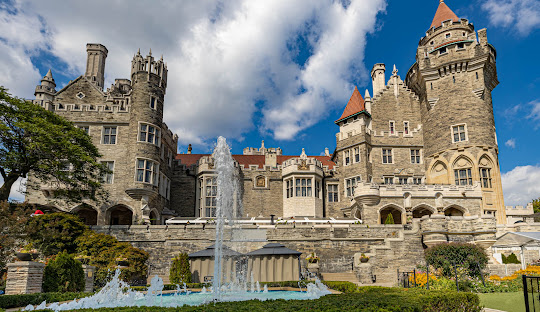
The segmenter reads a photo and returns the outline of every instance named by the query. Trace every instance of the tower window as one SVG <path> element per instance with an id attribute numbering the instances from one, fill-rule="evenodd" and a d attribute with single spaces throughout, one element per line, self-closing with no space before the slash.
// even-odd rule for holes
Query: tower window
<path id="1" fill-rule="evenodd" d="M 491 168 L 480 168 L 480 177 L 483 189 L 484 188 L 492 188 L 490 169 Z"/>
<path id="2" fill-rule="evenodd" d="M 464 43 L 458 43 L 457 46 L 458 51 L 460 49 L 464 49 Z"/>
<path id="3" fill-rule="evenodd" d="M 382 163 L 385 164 L 389 164 L 393 163 L 392 158 L 392 149 L 382 149 Z"/>
<path id="4" fill-rule="evenodd" d="M 315 180 L 315 198 L 320 198 L 320 182 L 319 180 Z"/>
<path id="5" fill-rule="evenodd" d="M 447 33 L 445 36 L 445 38 L 450 38 L 451 37 L 451 33 Z"/>
<path id="6" fill-rule="evenodd" d="M 443 47 L 439 49 L 439 54 L 441 55 L 447 53 L 447 51 L 446 47 Z"/>
<path id="7" fill-rule="evenodd" d="M 354 150 L 354 162 L 357 163 L 360 161 L 360 151 L 359 147 L 355 147 Z"/>
<path id="8" fill-rule="evenodd" d="M 433 45 L 434 43 L 434 41 L 432 41 L 431 40 L 430 45 Z"/>
<path id="9" fill-rule="evenodd" d="M 466 34 L 464 31 L 462 34 L 465 38 Z"/>
<path id="10" fill-rule="evenodd" d="M 456 81 L 455 76 L 453 76 L 453 83 L 457 82 Z"/>
<path id="11" fill-rule="evenodd" d="M 359 176 L 355 177 L 353 177 L 351 178 L 345 179 L 346 191 L 347 197 L 352 197 L 354 194 L 354 188 L 355 188 L 357 184 L 361 182 L 361 177 Z"/>
<path id="12" fill-rule="evenodd" d="M 479 77 L 478 72 L 476 72 L 476 78 L 478 81 Z"/>
<path id="13" fill-rule="evenodd" d="M 312 179 L 310 178 L 296 178 L 295 181 L 296 192 L 295 196 L 298 197 L 311 197 L 312 195 Z"/>
<path id="14" fill-rule="evenodd" d="M 420 150 L 418 149 L 412 149 L 410 150 L 411 154 L 411 163 L 414 164 L 420 164 Z"/>
<path id="15" fill-rule="evenodd" d="M 287 198 L 292 198 L 293 196 L 293 181 L 292 179 L 288 179 L 286 182 L 286 194 Z"/>
<path id="16" fill-rule="evenodd" d="M 153 184 L 157 184 L 158 163 L 147 159 L 137 159 L 137 163 L 136 180 L 137 182 L 141 182 Z"/>
<path id="17" fill-rule="evenodd" d="M 452 126 L 453 139 L 453 143 L 455 143 L 465 141 L 467 140 L 466 129 L 466 125 L 455 125 L 457 126 Z"/>
<path id="18" fill-rule="evenodd" d="M 404 134 L 409 134 L 409 123 L 408 121 L 404 121 Z"/>
<path id="19" fill-rule="evenodd" d="M 430 83 L 431 90 L 433 90 L 433 83 Z"/>
<path id="20" fill-rule="evenodd" d="M 395 125 L 394 121 L 390 121 L 389 123 L 389 127 L 390 135 L 394 135 L 395 133 Z"/>
<path id="21" fill-rule="evenodd" d="M 345 165 L 349 165 L 350 163 L 350 151 L 348 150 L 344 152 L 344 163 Z"/>
<path id="22" fill-rule="evenodd" d="M 137 140 L 140 142 L 144 142 L 151 143 L 157 145 L 159 145 L 160 133 L 160 129 L 152 125 L 143 123 L 140 123 L 139 139 Z"/>
<path id="23" fill-rule="evenodd" d="M 150 108 L 155 110 L 156 108 L 156 102 L 157 102 L 155 97 L 151 96 L 150 99 Z"/>
<path id="24" fill-rule="evenodd" d="M 454 170 L 455 174 L 455 184 L 458 185 L 472 185 L 472 178 L 471 169 L 469 168 L 467 169 L 460 169 Z"/>
<path id="25" fill-rule="evenodd" d="M 111 127 L 103 127 L 102 144 L 116 144 L 117 128 L 118 127 L 115 126 Z"/>
<path id="26" fill-rule="evenodd" d="M 336 184 L 328 184 L 327 188 L 328 190 L 328 202 L 338 202 L 338 193 L 339 195 L 338 189 L 338 185 Z"/>
<path id="27" fill-rule="evenodd" d="M 102 179 L 102 183 L 107 184 L 112 184 L 113 182 L 113 175 L 114 165 L 114 161 L 102 161 L 101 164 L 102 164 L 111 172 L 109 173 L 103 174 L 101 178 Z"/>
<path id="28" fill-rule="evenodd" d="M 205 180 L 205 193 L 205 217 L 215 217 L 216 215 L 217 191 L 217 177 L 207 177 Z"/>

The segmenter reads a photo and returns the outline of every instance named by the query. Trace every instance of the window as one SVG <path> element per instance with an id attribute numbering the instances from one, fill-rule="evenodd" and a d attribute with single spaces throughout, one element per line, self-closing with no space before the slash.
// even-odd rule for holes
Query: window
<path id="1" fill-rule="evenodd" d="M 389 127 L 390 135 L 396 134 L 395 133 L 395 125 L 394 121 L 390 121 L 389 123 Z"/>
<path id="2" fill-rule="evenodd" d="M 382 149 L 382 160 L 383 164 L 389 164 L 393 163 L 392 158 L 392 149 Z"/>
<path id="3" fill-rule="evenodd" d="M 205 178 L 205 217 L 216 217 L 217 190 L 217 177 L 209 177 Z"/>
<path id="4" fill-rule="evenodd" d="M 167 149 L 167 159 L 169 167 L 173 166 L 172 165 L 173 158 L 173 154 L 171 150 L 169 149 Z"/>
<path id="5" fill-rule="evenodd" d="M 107 184 L 111 184 L 113 183 L 113 179 L 114 161 L 103 161 L 100 163 L 106 166 L 106 167 L 110 172 L 111 173 L 106 173 L 102 175 L 101 180 L 102 178 L 102 183 Z"/>
<path id="6" fill-rule="evenodd" d="M 476 80 L 480 79 L 479 78 L 478 72 L 476 72 Z"/>
<path id="7" fill-rule="evenodd" d="M 455 184 L 458 185 L 472 185 L 472 177 L 471 170 L 470 168 L 468 169 L 460 169 L 454 170 L 455 174 Z"/>
<path id="8" fill-rule="evenodd" d="M 156 109 L 156 105 L 157 101 L 155 97 L 151 96 L 150 99 L 150 108 L 155 110 Z"/>
<path id="9" fill-rule="evenodd" d="M 484 188 L 492 188 L 490 169 L 491 168 L 480 168 L 480 177 L 483 189 Z"/>
<path id="10" fill-rule="evenodd" d="M 141 123 L 140 122 L 139 142 L 146 142 L 151 143 L 157 145 L 159 145 L 160 135 L 160 129 L 152 125 Z"/>
<path id="11" fill-rule="evenodd" d="M 404 121 L 404 134 L 407 134 L 405 135 L 409 134 L 409 123 L 408 121 Z"/>
<path id="12" fill-rule="evenodd" d="M 111 126 L 113 127 L 108 126 L 104 126 L 103 129 L 102 144 L 116 144 L 117 128 L 116 126 Z"/>
<path id="13" fill-rule="evenodd" d="M 447 33 L 445 36 L 445 38 L 450 38 L 451 37 L 451 33 Z"/>
<path id="14" fill-rule="evenodd" d="M 430 45 L 433 45 L 434 43 L 434 41 L 432 41 L 431 40 Z"/>
<path id="15" fill-rule="evenodd" d="M 372 162 L 371 155 L 371 148 L 368 148 L 367 151 L 367 160 L 370 162 Z"/>
<path id="16" fill-rule="evenodd" d="M 418 149 L 411 149 L 411 163 L 414 164 L 420 164 L 420 150 Z"/>
<path id="17" fill-rule="evenodd" d="M 454 75 L 452 78 L 453 78 L 453 82 L 455 85 L 456 80 Z"/>
<path id="18" fill-rule="evenodd" d="M 348 150 L 344 152 L 344 163 L 345 165 L 349 165 L 350 163 L 350 151 Z"/>
<path id="19" fill-rule="evenodd" d="M 290 179 L 286 181 L 286 193 L 287 198 L 292 198 L 293 196 L 293 181 L 294 180 Z"/>
<path id="20" fill-rule="evenodd" d="M 361 181 L 361 177 L 359 176 L 355 177 L 353 177 L 351 178 L 345 179 L 346 191 L 347 197 L 350 197 L 354 195 L 354 189 L 359 182 Z"/>
<path id="21" fill-rule="evenodd" d="M 408 183 L 408 177 L 405 177 L 402 176 L 398 177 L 398 184 L 403 185 L 409 184 Z"/>
<path id="22" fill-rule="evenodd" d="M 320 181 L 316 180 L 315 181 L 315 198 L 320 198 Z"/>
<path id="23" fill-rule="evenodd" d="M 158 164 L 153 161 L 145 159 L 137 159 L 137 168 L 136 181 L 141 182 L 153 184 L 157 184 L 157 180 Z"/>
<path id="24" fill-rule="evenodd" d="M 457 46 L 458 51 L 460 49 L 464 49 L 464 43 L 458 43 Z"/>
<path id="25" fill-rule="evenodd" d="M 467 139 L 466 134 L 466 129 L 465 125 L 455 125 L 457 126 L 452 126 L 453 139 L 453 143 L 464 141 L 468 140 Z"/>
<path id="26" fill-rule="evenodd" d="M 441 55 L 447 53 L 446 47 L 443 47 L 439 49 L 439 54 Z"/>
<path id="27" fill-rule="evenodd" d="M 433 89 L 433 83 L 430 83 L 430 87 L 432 91 Z"/>
<path id="28" fill-rule="evenodd" d="M 86 134 L 89 134 L 89 126 L 78 125 L 77 128 L 84 130 Z"/>
<path id="29" fill-rule="evenodd" d="M 328 202 L 338 202 L 338 185 L 336 184 L 328 184 Z"/>
<path id="30" fill-rule="evenodd" d="M 394 184 L 393 183 L 394 178 L 392 177 L 384 177 L 384 184 L 390 185 Z"/>
<path id="31" fill-rule="evenodd" d="M 312 179 L 310 178 L 296 178 L 296 186 L 295 184 L 296 190 L 296 197 L 311 197 L 312 195 Z"/>
<path id="32" fill-rule="evenodd" d="M 412 179 L 412 183 L 416 185 L 418 185 L 422 184 L 422 178 L 420 177 L 413 177 Z"/>
<path id="33" fill-rule="evenodd" d="M 360 160 L 360 151 L 359 147 L 355 147 L 354 150 L 354 162 L 358 163 Z"/>

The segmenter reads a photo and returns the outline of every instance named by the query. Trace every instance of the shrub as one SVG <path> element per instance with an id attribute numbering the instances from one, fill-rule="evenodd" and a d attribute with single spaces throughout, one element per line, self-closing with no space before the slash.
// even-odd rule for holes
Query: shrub
<path id="1" fill-rule="evenodd" d="M 189 260 L 187 253 L 181 253 L 173 259 L 171 266 L 169 277 L 170 282 L 174 284 L 185 283 L 191 283 L 191 274 Z"/>
<path id="2" fill-rule="evenodd" d="M 66 293 L 38 293 L 32 294 L 10 295 L 4 295 L 0 296 L 0 308 L 7 309 L 11 308 L 24 307 L 30 304 L 35 305 L 41 304 L 44 301 L 51 302 L 55 302 L 71 300 L 85 297 L 93 295 L 93 293 L 72 293 L 68 292 Z"/>
<path id="3" fill-rule="evenodd" d="M 85 232 L 87 228 L 77 216 L 65 213 L 51 213 L 32 218 L 28 224 L 28 240 L 45 256 L 49 256 L 57 254 L 65 250 L 69 253 L 75 253 L 77 246 L 75 240 Z"/>
<path id="4" fill-rule="evenodd" d="M 508 256 L 502 255 L 502 260 L 503 264 L 518 264 L 522 263 L 517 259 L 517 256 L 513 253 L 512 253 Z"/>
<path id="5" fill-rule="evenodd" d="M 44 270 L 43 283 L 43 288 L 44 292 L 79 292 L 85 289 L 85 278 L 83 269 L 81 263 L 77 261 L 65 251 L 60 253 L 51 261 L 47 264 Z"/>
<path id="6" fill-rule="evenodd" d="M 449 277 L 454 276 L 454 265 L 464 267 L 470 276 L 480 276 L 481 270 L 483 270 L 487 264 L 488 258 L 484 250 L 478 246 L 466 243 L 450 243 L 446 244 L 440 244 L 430 247 L 425 250 L 425 254 L 426 262 L 437 269 L 441 269 L 444 276 Z"/>
<path id="7" fill-rule="evenodd" d="M 391 213 L 389 213 L 384 223 L 385 224 L 395 224 L 393 217 Z"/>
<path id="8" fill-rule="evenodd" d="M 127 268 L 121 269 L 121 279 L 131 284 L 146 283 L 146 278 L 148 269 L 147 262 L 149 255 L 144 251 L 134 247 L 128 243 L 124 242 L 120 243 L 117 239 L 109 235 L 98 233 L 88 230 L 85 234 L 79 237 L 76 242 L 79 255 L 90 257 L 89 264 L 96 267 L 95 278 L 94 283 L 95 287 L 102 287 L 109 281 L 117 267 L 116 262 L 116 258 L 126 258 L 129 264 Z"/>

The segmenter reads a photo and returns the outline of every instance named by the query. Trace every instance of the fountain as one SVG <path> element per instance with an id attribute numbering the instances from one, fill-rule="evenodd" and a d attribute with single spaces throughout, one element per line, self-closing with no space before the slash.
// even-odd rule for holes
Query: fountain
<path id="1" fill-rule="evenodd" d="M 45 301 L 36 307 L 29 305 L 24 310 L 28 311 L 47 308 L 56 311 L 90 308 L 133 306 L 149 306 L 176 307 L 186 305 L 195 306 L 212 302 L 231 301 L 286 299 L 316 299 L 330 293 L 324 284 L 317 280 L 313 283 L 307 284 L 306 291 L 269 291 L 266 284 L 261 291 L 259 282 L 253 280 L 253 274 L 249 284 L 244 280 L 236 280 L 234 277 L 230 283 L 223 283 L 224 279 L 222 270 L 224 230 L 227 221 L 229 227 L 233 228 L 235 219 L 241 215 L 242 206 L 240 201 L 238 180 L 235 176 L 234 162 L 225 138 L 219 137 L 214 153 L 215 168 L 218 174 L 217 181 L 218 192 L 217 197 L 214 272 L 211 289 L 203 288 L 201 292 L 189 292 L 185 284 L 181 288 L 179 284 L 175 293 L 171 294 L 163 294 L 164 281 L 156 275 L 151 281 L 151 285 L 145 294 L 130 289 L 128 285 L 119 278 L 121 270 L 117 269 L 112 280 L 105 285 L 100 291 L 92 296 L 65 303 L 54 303 L 48 306 Z"/>

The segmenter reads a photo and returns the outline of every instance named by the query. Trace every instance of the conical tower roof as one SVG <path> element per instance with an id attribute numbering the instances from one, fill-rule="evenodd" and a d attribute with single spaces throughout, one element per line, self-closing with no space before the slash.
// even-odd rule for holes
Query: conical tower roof
<path id="1" fill-rule="evenodd" d="M 355 89 L 343 113 L 339 119 L 335 121 L 337 123 L 342 120 L 346 118 L 356 114 L 360 112 L 365 111 L 365 105 L 364 100 L 361 95 L 356 86 L 355 85 Z"/>
<path id="2" fill-rule="evenodd" d="M 457 22 L 460 20 L 454 12 L 445 4 L 443 0 L 440 0 L 440 2 L 437 10 L 434 17 L 431 25 L 430 28 L 441 26 L 442 22 L 446 21 L 451 19 L 452 21 Z"/>

